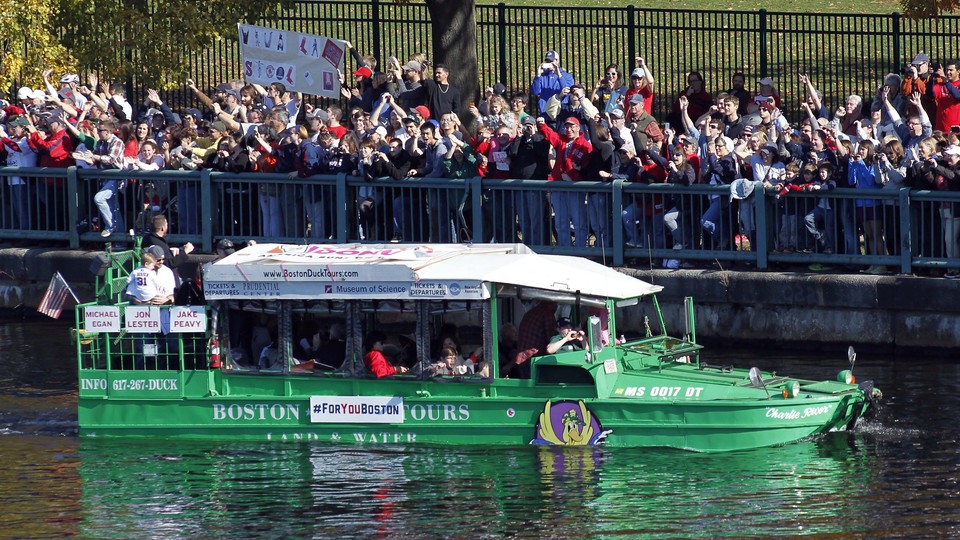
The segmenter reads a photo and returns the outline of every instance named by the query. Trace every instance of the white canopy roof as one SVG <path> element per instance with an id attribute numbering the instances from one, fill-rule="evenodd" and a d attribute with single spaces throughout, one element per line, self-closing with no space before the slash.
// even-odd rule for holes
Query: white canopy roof
<path id="1" fill-rule="evenodd" d="M 300 245 L 260 244 L 243 249 L 206 267 L 204 271 L 204 288 L 207 299 L 255 298 L 262 299 L 429 299 L 469 300 L 489 298 L 491 285 L 503 285 L 600 298 L 626 299 L 639 297 L 658 292 L 661 288 L 581 257 L 537 254 L 522 244 L 489 244 L 467 245 L 437 244 L 415 245 L 400 244 Z"/>

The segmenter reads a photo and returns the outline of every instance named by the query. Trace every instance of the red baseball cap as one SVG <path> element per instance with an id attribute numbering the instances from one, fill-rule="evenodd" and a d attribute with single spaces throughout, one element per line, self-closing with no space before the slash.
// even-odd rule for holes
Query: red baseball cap
<path id="1" fill-rule="evenodd" d="M 366 77 L 368 78 L 372 77 L 373 73 L 369 67 L 363 66 L 352 73 L 356 76 Z"/>

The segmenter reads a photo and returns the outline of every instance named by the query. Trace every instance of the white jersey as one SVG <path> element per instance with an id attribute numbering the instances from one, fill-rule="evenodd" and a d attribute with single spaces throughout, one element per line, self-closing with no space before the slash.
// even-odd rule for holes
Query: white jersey
<path id="1" fill-rule="evenodd" d="M 159 296 L 173 296 L 175 291 L 176 283 L 176 279 L 172 269 L 164 265 L 155 271 L 155 280 Z"/>
<path id="2" fill-rule="evenodd" d="M 151 268 L 141 267 L 135 270 L 130 274 L 127 287 L 125 292 L 129 296 L 141 302 L 147 302 L 159 295 L 159 289 L 157 285 L 156 274 Z"/>

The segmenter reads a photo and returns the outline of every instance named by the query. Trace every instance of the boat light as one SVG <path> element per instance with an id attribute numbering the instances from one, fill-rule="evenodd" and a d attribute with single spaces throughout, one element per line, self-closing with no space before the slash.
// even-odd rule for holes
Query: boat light
<path id="1" fill-rule="evenodd" d="M 786 385 L 783 389 L 782 394 L 784 399 L 793 398 L 798 397 L 800 390 L 800 384 L 796 381 L 792 381 Z"/>
<path id="2" fill-rule="evenodd" d="M 838 375 L 837 380 L 846 384 L 856 384 L 856 378 L 851 370 L 841 370 Z"/>

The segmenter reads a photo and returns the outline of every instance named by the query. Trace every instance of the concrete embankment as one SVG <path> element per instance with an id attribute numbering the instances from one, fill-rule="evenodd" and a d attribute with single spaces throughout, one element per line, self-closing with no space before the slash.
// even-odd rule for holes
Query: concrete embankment
<path id="1" fill-rule="evenodd" d="M 837 273 L 819 274 L 783 272 L 687 270 L 642 270 L 622 269 L 626 273 L 665 287 L 660 299 L 669 328 L 675 334 L 683 328 L 682 297 L 691 296 L 695 299 L 698 337 L 707 340 L 723 339 L 732 342 L 771 342 L 809 346 L 833 344 L 859 344 L 902 349 L 946 349 L 960 347 L 960 280 L 903 276 L 872 276 Z M 0 308 L 36 308 L 53 272 L 60 271 L 83 302 L 94 298 L 93 285 L 98 252 L 51 249 L 6 248 L 0 251 Z M 209 260 L 210 256 L 193 256 L 197 263 Z M 184 272 L 191 273 L 196 266 L 191 264 Z"/>

